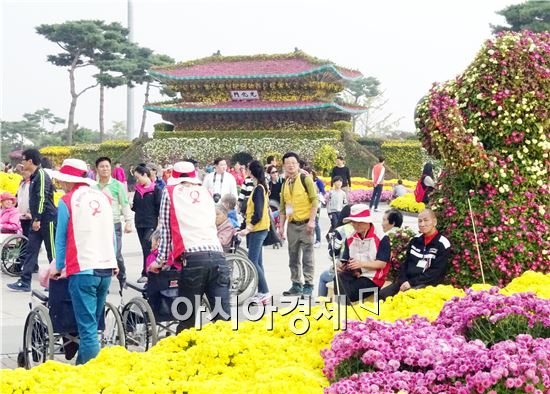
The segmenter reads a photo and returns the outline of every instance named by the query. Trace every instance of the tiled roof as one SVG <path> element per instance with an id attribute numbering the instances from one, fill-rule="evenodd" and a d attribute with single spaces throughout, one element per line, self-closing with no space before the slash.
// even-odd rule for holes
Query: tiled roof
<path id="1" fill-rule="evenodd" d="M 353 106 L 345 106 L 334 103 L 321 102 L 317 101 L 281 101 L 279 102 L 255 100 L 253 101 L 234 101 L 222 102 L 214 104 L 188 103 L 181 103 L 166 105 L 158 104 L 154 104 L 143 107 L 146 109 L 157 113 L 172 112 L 253 112 L 276 111 L 297 111 L 304 110 L 327 109 L 339 112 L 354 113 L 361 113 L 367 110 L 365 107 Z"/>
<path id="2" fill-rule="evenodd" d="M 361 72 L 339 67 L 329 62 L 323 63 L 315 62 L 305 57 L 298 56 L 290 58 L 255 59 L 251 57 L 237 60 L 217 60 L 196 64 L 176 66 L 155 69 L 150 71 L 151 75 L 160 79 L 179 80 L 232 79 L 275 78 L 284 78 L 301 77 L 316 73 L 329 72 L 338 78 L 349 80 L 357 79 L 363 77 Z"/>

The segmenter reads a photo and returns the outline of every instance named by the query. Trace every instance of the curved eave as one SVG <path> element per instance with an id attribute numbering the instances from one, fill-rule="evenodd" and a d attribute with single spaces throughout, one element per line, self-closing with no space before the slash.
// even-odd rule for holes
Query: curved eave
<path id="1" fill-rule="evenodd" d="M 335 103 L 325 103 L 306 106 L 270 107 L 231 108 L 218 108 L 212 107 L 208 108 L 204 107 L 170 107 L 144 106 L 143 108 L 147 110 L 161 114 L 164 113 L 181 113 L 213 113 L 256 112 L 269 112 L 292 111 L 322 110 L 325 109 L 335 109 L 341 112 L 352 114 L 358 114 L 366 112 L 368 108 L 363 108 L 359 109 L 346 107 Z"/>
<path id="2" fill-rule="evenodd" d="M 203 76 L 175 76 L 166 74 L 151 70 L 148 71 L 149 75 L 155 78 L 170 81 L 185 81 L 218 80 L 234 80 L 267 79 L 271 79 L 300 78 L 319 73 L 328 72 L 332 73 L 336 77 L 345 81 L 350 82 L 356 81 L 364 77 L 361 75 L 354 77 L 348 77 L 343 74 L 332 64 L 327 64 L 320 67 L 297 73 L 277 74 L 266 74 L 244 75 L 225 75 Z"/>

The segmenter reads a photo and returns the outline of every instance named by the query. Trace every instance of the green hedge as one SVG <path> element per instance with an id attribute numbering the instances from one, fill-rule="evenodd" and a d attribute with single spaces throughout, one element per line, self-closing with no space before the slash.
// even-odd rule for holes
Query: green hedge
<path id="1" fill-rule="evenodd" d="M 407 141 L 387 141 L 382 144 L 381 149 L 386 161 L 387 166 L 391 167 L 396 174 L 397 177 L 402 179 L 415 180 L 420 176 L 424 163 L 429 160 L 422 148 L 420 141 Z"/>
<path id="2" fill-rule="evenodd" d="M 55 166 L 60 166 L 65 158 L 77 158 L 85 161 L 93 166 L 97 158 L 103 156 L 110 157 L 113 161 L 118 159 L 133 143 L 129 141 L 107 141 L 100 144 L 86 144 L 71 146 L 49 146 L 40 149 L 41 154 L 50 159 Z"/>
<path id="3" fill-rule="evenodd" d="M 318 151 L 326 145 L 332 146 L 338 152 L 343 152 L 344 145 L 335 138 L 312 138 L 308 139 L 302 138 L 288 138 L 288 133 L 286 138 L 261 138 L 263 139 L 238 137 L 222 138 L 165 138 L 149 140 L 144 146 L 145 160 L 163 164 L 191 158 L 197 160 L 202 164 L 209 163 L 216 157 L 225 157 L 229 159 L 237 152 L 248 152 L 257 159 L 264 160 L 266 156 L 275 152 L 284 153 L 291 150 L 297 153 L 307 161 L 313 162 Z"/>
<path id="4" fill-rule="evenodd" d="M 196 138 L 240 138 L 255 139 L 272 138 L 312 139 L 329 138 L 337 140 L 341 140 L 341 131 L 337 130 L 234 130 L 230 131 L 214 130 L 186 131 L 176 130 L 178 131 L 159 131 L 154 132 L 154 139 L 179 138 L 185 138 L 189 139 Z"/>

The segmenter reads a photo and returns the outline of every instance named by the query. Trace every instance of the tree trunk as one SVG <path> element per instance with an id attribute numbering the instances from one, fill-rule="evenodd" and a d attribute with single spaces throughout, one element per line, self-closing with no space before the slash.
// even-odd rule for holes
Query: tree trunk
<path id="1" fill-rule="evenodd" d="M 104 86 L 100 84 L 100 93 L 99 114 L 99 128 L 100 138 L 99 136 L 100 143 L 103 142 L 105 129 L 104 131 L 104 92 L 105 88 Z"/>
<path id="2" fill-rule="evenodd" d="M 68 118 L 67 137 L 67 145 L 73 145 L 74 122 L 75 110 L 77 102 L 78 96 L 76 92 L 75 84 L 75 80 L 74 76 L 75 68 L 71 67 L 69 70 L 70 84 L 70 88 L 71 100 L 69 114 Z"/>
<path id="3" fill-rule="evenodd" d="M 145 137 L 145 124 L 146 120 L 147 110 L 143 109 L 142 119 L 141 124 L 139 136 L 139 138 L 141 138 Z M 150 87 L 150 82 L 147 82 L 146 86 L 145 97 L 144 105 L 146 105 L 150 102 L 148 102 Z"/>

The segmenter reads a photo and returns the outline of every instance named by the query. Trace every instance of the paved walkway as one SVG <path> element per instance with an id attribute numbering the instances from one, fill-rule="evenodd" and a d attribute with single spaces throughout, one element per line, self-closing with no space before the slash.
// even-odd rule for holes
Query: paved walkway
<path id="1" fill-rule="evenodd" d="M 22 346 L 23 336 L 23 330 L 25 319 L 30 309 L 31 298 L 29 293 L 19 293 L 10 291 L 6 288 L 6 284 L 13 282 L 15 279 L 4 274 L 0 274 L 0 297 L 1 313 L 0 332 L 1 336 L 0 349 L 0 368 L 13 368 L 17 366 L 16 360 L 17 354 Z M 264 247 L 264 263 L 267 281 L 271 292 L 276 300 L 286 290 L 290 287 L 290 283 L 288 263 L 288 252 L 285 244 L 281 249 L 275 249 L 268 247 Z M 138 279 L 141 271 L 142 257 L 141 250 L 137 234 L 134 232 L 129 234 L 125 234 L 123 238 L 123 253 L 126 263 L 128 279 L 133 282 Z M 322 246 L 315 250 L 315 262 L 316 266 L 314 295 L 316 294 L 319 275 L 330 266 L 330 262 L 324 237 L 329 226 L 329 221 L 325 210 L 321 212 Z M 111 287 L 108 300 L 116 305 L 120 305 L 121 299 L 118 293 L 118 281 L 113 281 Z M 405 215 L 404 225 L 417 229 L 417 220 L 415 215 Z M 381 223 L 383 212 L 389 207 L 381 203 L 380 212 L 374 213 L 375 223 Z M 123 295 L 123 303 L 140 294 L 128 288 Z M 39 261 L 40 265 L 45 265 L 47 261 L 44 250 L 40 255 Z M 36 273 L 32 284 L 33 288 L 40 288 Z"/>

